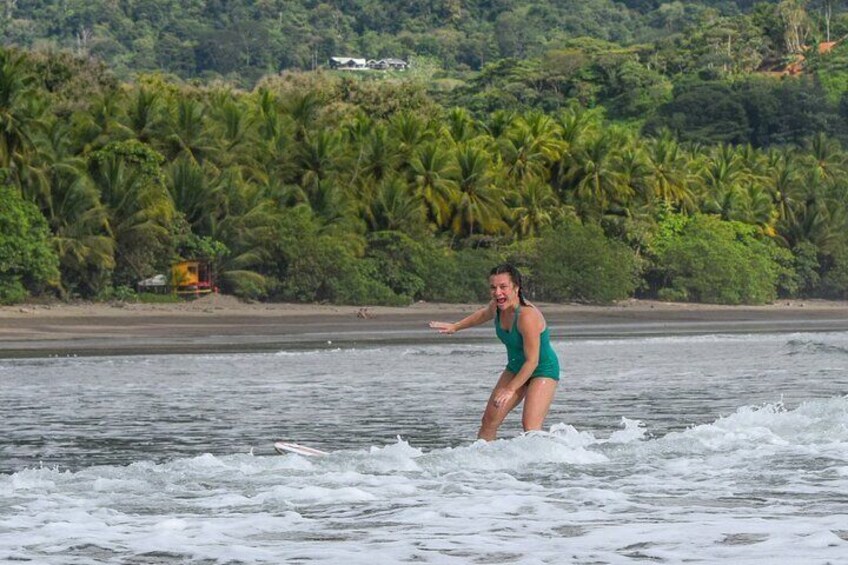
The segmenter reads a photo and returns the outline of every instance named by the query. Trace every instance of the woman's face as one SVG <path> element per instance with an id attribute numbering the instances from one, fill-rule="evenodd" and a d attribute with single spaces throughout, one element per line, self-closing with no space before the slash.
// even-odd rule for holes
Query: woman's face
<path id="1" fill-rule="evenodd" d="M 517 305 L 519 301 L 518 294 L 518 288 L 514 283 L 510 275 L 506 273 L 493 275 L 490 278 L 490 290 L 492 299 L 496 301 L 497 307 L 502 310 Z"/>

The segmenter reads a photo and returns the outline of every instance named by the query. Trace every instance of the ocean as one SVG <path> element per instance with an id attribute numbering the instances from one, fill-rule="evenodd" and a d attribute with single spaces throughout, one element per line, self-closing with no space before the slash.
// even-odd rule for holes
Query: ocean
<path id="1" fill-rule="evenodd" d="M 474 441 L 483 406 L 506 358 L 496 339 L 482 344 L 455 336 L 418 346 L 392 344 L 246 354 L 71 357 L 0 360 L 0 562 L 51 564 L 337 564 L 452 563 L 591 564 L 682 563 L 838 564 L 848 562 L 848 332 L 709 335 L 554 341 L 564 371 L 544 432 L 521 434 L 520 408 L 505 421 L 497 442 Z M 291 440 L 332 452 L 323 459 L 273 453 L 275 439 Z"/>

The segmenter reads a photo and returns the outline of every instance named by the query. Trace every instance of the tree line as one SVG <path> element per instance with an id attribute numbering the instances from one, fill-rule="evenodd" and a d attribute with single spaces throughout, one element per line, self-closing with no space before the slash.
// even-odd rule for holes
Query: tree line
<path id="1" fill-rule="evenodd" d="M 103 60 L 124 79 L 138 72 L 165 71 L 183 78 L 227 78 L 250 88 L 265 75 L 283 70 L 310 70 L 325 63 L 331 56 L 394 57 L 430 60 L 453 77 L 464 81 L 468 73 L 503 59 L 539 59 L 566 47 L 566 42 L 582 37 L 614 43 L 619 49 L 638 47 L 641 61 L 668 77 L 700 71 L 719 73 L 749 71 L 799 52 L 804 46 L 845 36 L 848 20 L 842 3 L 831 0 L 782 0 L 753 2 L 749 0 L 709 0 L 661 2 L 657 0 L 390 0 L 345 0 L 323 1 L 291 0 L 137 0 L 117 2 L 113 0 L 30 0 L 26 2 L 8 1 L 0 7 L 0 36 L 4 45 L 41 49 L 66 49 Z"/>
<path id="2" fill-rule="evenodd" d="M 222 84 L 192 85 L 151 74 L 129 84 L 110 80 L 100 67 L 79 59 L 0 50 L 0 220 L 0 301 L 9 302 L 40 294 L 103 299 L 131 295 L 139 279 L 163 272 L 178 258 L 209 259 L 222 290 L 253 299 L 401 304 L 416 300 L 460 301 L 485 299 L 484 274 L 493 263 L 509 259 L 528 269 L 531 295 L 539 300 L 605 302 L 632 296 L 727 303 L 759 303 L 790 296 L 844 297 L 848 284 L 846 153 L 837 139 L 820 132 L 795 145 L 767 147 L 682 141 L 668 128 L 651 133 L 608 119 L 603 108 L 585 108 L 576 102 L 552 112 L 498 110 L 479 118 L 464 108 L 441 106 L 415 80 L 373 79 L 324 73 L 293 73 L 268 77 L 250 91 Z"/>

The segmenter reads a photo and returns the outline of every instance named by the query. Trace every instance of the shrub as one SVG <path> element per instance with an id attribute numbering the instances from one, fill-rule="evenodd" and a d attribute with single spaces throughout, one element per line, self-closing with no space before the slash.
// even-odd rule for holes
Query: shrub
<path id="1" fill-rule="evenodd" d="M 724 304 L 763 303 L 776 299 L 778 279 L 786 269 L 778 263 L 776 258 L 782 255 L 773 241 L 757 236 L 756 227 L 738 222 L 723 221 L 714 216 L 695 215 L 680 224 L 678 216 L 671 219 L 678 228 L 664 232 L 661 225 L 660 236 L 653 246 L 658 268 L 664 279 L 664 288 L 657 293 L 660 298 Z"/>
<path id="2" fill-rule="evenodd" d="M 435 269 L 442 269 L 446 279 L 440 290 L 446 302 L 487 302 L 490 298 L 488 282 L 488 275 L 492 268 L 503 261 L 503 253 L 496 247 L 472 247 L 450 252 L 453 259 L 450 269 L 439 266 Z"/>
<path id="3" fill-rule="evenodd" d="M 96 295 L 95 299 L 99 301 L 135 302 L 137 301 L 138 295 L 133 289 L 125 285 L 120 285 L 116 286 L 109 286 Z"/>
<path id="4" fill-rule="evenodd" d="M 280 225 L 278 247 L 275 252 L 277 285 L 274 298 L 298 302 L 327 302 L 343 304 L 388 304 L 393 305 L 408 303 L 409 299 L 399 296 L 379 280 L 377 273 L 379 265 L 373 258 L 362 258 L 350 236 L 334 236 L 321 232 L 319 222 L 307 207 L 299 207 L 286 211 Z"/>
<path id="5" fill-rule="evenodd" d="M 821 278 L 821 293 L 824 297 L 843 300 L 848 298 L 848 248 L 842 246 L 829 256 L 828 268 Z"/>
<path id="6" fill-rule="evenodd" d="M 424 246 L 407 235 L 398 231 L 380 231 L 369 234 L 368 239 L 368 246 L 365 257 L 371 260 L 373 267 L 373 275 L 376 281 L 386 286 L 407 303 L 420 296 L 425 284 L 422 276 L 424 269 L 423 257 L 425 252 Z"/>
<path id="7" fill-rule="evenodd" d="M 818 249 L 813 243 L 801 241 L 792 249 L 794 278 L 796 285 L 796 291 L 789 296 L 801 295 L 806 296 L 818 291 L 821 282 L 820 269 L 820 265 L 818 255 Z"/>
<path id="8" fill-rule="evenodd" d="M 567 222 L 543 235 L 536 244 L 535 252 L 532 252 L 529 266 L 532 271 L 534 292 L 540 299 L 559 302 L 572 300 L 594 303 L 608 303 L 631 296 L 635 290 L 638 282 L 637 262 L 634 254 L 625 244 L 607 239 L 597 225 L 583 225 L 573 222 Z"/>
<path id="9" fill-rule="evenodd" d="M 38 291 L 47 286 L 56 286 L 59 280 L 58 259 L 50 244 L 47 222 L 39 210 L 31 203 L 24 201 L 16 189 L 9 187 L 0 187 L 0 303 L 12 303 L 24 300 L 30 291 Z"/>

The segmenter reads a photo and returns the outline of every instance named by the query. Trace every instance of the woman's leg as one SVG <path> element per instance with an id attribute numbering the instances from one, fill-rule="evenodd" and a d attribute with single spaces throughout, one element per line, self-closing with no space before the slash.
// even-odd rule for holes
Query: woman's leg
<path id="1" fill-rule="evenodd" d="M 535 378 L 531 378 L 526 388 L 526 393 L 522 419 L 524 431 L 541 430 L 555 394 L 558 382 L 550 378 L 539 377 Z"/>
<path id="2" fill-rule="evenodd" d="M 495 407 L 494 400 L 495 395 L 513 379 L 514 375 L 511 371 L 504 370 L 499 379 L 491 394 L 483 415 L 481 426 L 478 433 L 478 438 L 490 441 L 495 439 L 499 427 L 505 418 L 512 409 L 519 404 L 524 397 L 527 387 L 523 387 L 504 405 Z"/>

